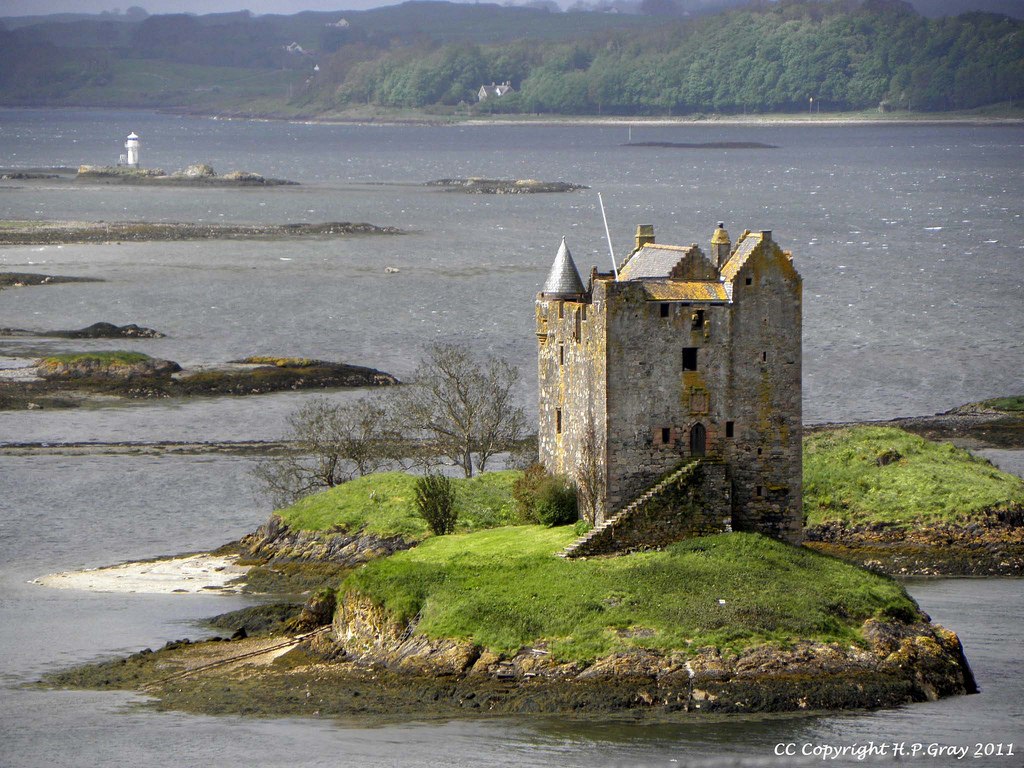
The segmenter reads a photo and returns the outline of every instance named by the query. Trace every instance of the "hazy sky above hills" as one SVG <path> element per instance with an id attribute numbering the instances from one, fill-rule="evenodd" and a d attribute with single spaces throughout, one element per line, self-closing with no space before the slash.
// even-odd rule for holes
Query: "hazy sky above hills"
<path id="1" fill-rule="evenodd" d="M 141 6 L 151 14 L 178 13 L 184 12 L 201 14 L 242 10 L 246 9 L 258 14 L 272 13 L 289 14 L 305 10 L 325 11 L 340 10 L 357 10 L 399 3 L 403 0 L 121 0 L 11 0 L 0 0 L 0 17 L 57 13 L 95 13 L 118 10 L 122 11 L 131 6 Z M 948 12 L 950 6 L 955 6 L 955 13 L 974 8 L 989 11 L 996 10 L 1020 17 L 1024 14 L 1018 8 L 1024 9 L 1024 0 L 911 0 L 918 10 L 929 16 L 929 4 Z M 572 0 L 555 0 L 564 7 L 571 4 Z M 483 0 L 503 4 L 505 0 Z"/>
<path id="2" fill-rule="evenodd" d="M 120 0 L 29 0 L 0 0 L 0 16 L 32 15 L 55 13 L 96 13 L 118 9 L 122 11 L 131 6 L 140 6 L 152 14 L 185 12 L 202 14 L 246 9 L 258 14 L 271 13 L 290 14 L 305 10 L 326 11 L 344 9 L 361 9 L 396 4 L 402 0 Z"/>

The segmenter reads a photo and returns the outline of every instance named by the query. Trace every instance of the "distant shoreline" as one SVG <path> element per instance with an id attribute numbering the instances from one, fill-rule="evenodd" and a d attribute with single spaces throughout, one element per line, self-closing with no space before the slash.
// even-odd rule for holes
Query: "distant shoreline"
<path id="1" fill-rule="evenodd" d="M 483 115 L 436 114 L 415 110 L 400 111 L 374 110 L 312 115 L 272 113 L 230 113 L 183 109 L 166 109 L 157 113 L 221 120 L 280 121 L 302 124 L 327 124 L 381 126 L 407 125 L 440 127 L 449 126 L 609 126 L 613 127 L 646 126 L 662 127 L 700 125 L 739 126 L 777 126 L 804 125 L 818 127 L 857 125 L 1024 126 L 1024 109 L 1012 116 L 975 114 L 961 112 L 941 113 L 908 112 L 878 113 L 873 111 L 824 113 L 774 113 L 743 115 L 708 114 L 683 116 L 623 116 L 535 114 Z"/>
<path id="2" fill-rule="evenodd" d="M 400 126 L 444 127 L 453 126 L 564 126 L 631 127 L 716 126 L 734 127 L 797 126 L 823 127 L 892 125 L 897 126 L 926 125 L 930 126 L 1017 127 L 1024 126 L 1024 110 L 1016 110 L 1014 115 L 990 115 L 959 112 L 946 113 L 900 112 L 881 114 L 876 112 L 792 113 L 737 115 L 705 114 L 697 116 L 622 116 L 531 114 L 497 115 L 449 115 L 410 110 L 401 112 L 377 111 L 320 114 L 254 113 L 215 111 L 186 108 L 167 108 L 111 106 L 19 106 L 1 107 L 10 111 L 51 111 L 132 112 L 223 121 L 276 122 L 318 125 Z"/>

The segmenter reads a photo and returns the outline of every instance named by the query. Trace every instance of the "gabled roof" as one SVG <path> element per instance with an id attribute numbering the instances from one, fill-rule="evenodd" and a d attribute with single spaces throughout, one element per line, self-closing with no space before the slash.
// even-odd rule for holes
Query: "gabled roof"
<path id="1" fill-rule="evenodd" d="M 730 282 L 734 279 L 755 249 L 762 241 L 762 233 L 744 233 L 739 243 L 726 263 L 721 270 L 721 274 L 723 279 Z"/>
<path id="2" fill-rule="evenodd" d="M 542 293 L 548 295 L 574 295 L 586 293 L 585 287 L 567 245 L 564 237 L 563 237 L 553 264 L 542 289 Z"/>
<path id="3" fill-rule="evenodd" d="M 666 301 L 728 302 L 729 298 L 724 284 L 718 281 L 689 281 L 669 279 L 661 280 L 647 280 L 643 281 L 643 287 L 648 299 L 654 301 Z"/>
<path id="4" fill-rule="evenodd" d="M 694 250 L 694 246 L 676 246 L 647 243 L 634 252 L 619 270 L 619 280 L 630 280 L 648 278 L 667 278 L 677 264 Z"/>

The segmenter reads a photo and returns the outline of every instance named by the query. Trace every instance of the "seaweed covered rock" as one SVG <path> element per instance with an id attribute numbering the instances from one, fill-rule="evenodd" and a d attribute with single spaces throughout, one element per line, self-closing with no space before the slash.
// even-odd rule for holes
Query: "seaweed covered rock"
<path id="1" fill-rule="evenodd" d="M 125 379 L 143 377 L 162 377 L 181 370 L 180 364 L 172 361 L 153 358 L 141 353 L 131 352 L 96 352 L 88 353 L 58 355 L 40 359 L 37 363 L 37 371 L 42 378 L 51 380 L 70 379 Z"/>

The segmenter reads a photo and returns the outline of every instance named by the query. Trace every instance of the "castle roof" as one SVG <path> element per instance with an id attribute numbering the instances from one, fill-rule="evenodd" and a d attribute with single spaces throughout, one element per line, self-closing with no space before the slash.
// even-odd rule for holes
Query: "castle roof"
<path id="1" fill-rule="evenodd" d="M 740 241 L 727 262 L 721 269 L 721 274 L 723 279 L 731 282 L 735 277 L 758 245 L 763 241 L 765 233 L 755 233 L 746 232 L 740 237 Z"/>
<path id="2" fill-rule="evenodd" d="M 635 251 L 619 270 L 619 280 L 631 280 L 649 278 L 667 278 L 679 262 L 694 250 L 694 246 L 677 246 L 646 243 Z"/>
<path id="3" fill-rule="evenodd" d="M 563 237 L 553 264 L 542 289 L 542 294 L 553 295 L 571 295 L 582 294 L 587 292 L 567 245 L 564 237 Z"/>
<path id="4" fill-rule="evenodd" d="M 718 281 L 689 281 L 669 279 L 644 280 L 643 287 L 648 299 L 655 301 L 689 301 L 728 302 L 729 298 L 724 284 Z"/>

